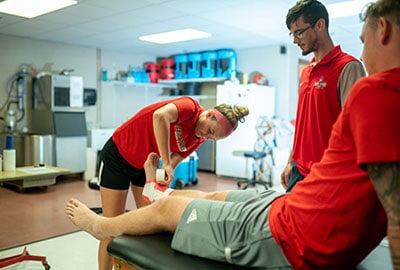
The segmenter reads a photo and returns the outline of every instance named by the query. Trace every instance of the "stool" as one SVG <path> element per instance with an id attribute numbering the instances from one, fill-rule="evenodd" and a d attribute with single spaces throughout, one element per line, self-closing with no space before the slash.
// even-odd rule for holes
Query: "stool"
<path id="1" fill-rule="evenodd" d="M 258 168 L 257 167 L 257 161 L 266 157 L 267 153 L 266 152 L 250 151 L 244 151 L 243 154 L 244 157 L 253 159 L 253 175 L 252 179 L 240 180 L 237 181 L 237 184 L 240 189 L 242 183 L 246 183 L 246 184 L 243 188 L 243 189 L 247 189 L 250 185 L 254 186 L 257 184 L 263 185 L 267 190 L 269 188 L 270 182 L 263 181 L 263 180 L 258 178 L 257 175 Z"/>

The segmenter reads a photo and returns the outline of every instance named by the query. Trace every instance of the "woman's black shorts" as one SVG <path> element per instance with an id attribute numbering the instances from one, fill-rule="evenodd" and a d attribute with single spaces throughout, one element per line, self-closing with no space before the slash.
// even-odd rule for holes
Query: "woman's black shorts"
<path id="1" fill-rule="evenodd" d="M 144 169 L 138 169 L 130 165 L 121 155 L 111 137 L 106 143 L 103 148 L 100 154 L 100 163 L 99 174 L 100 186 L 107 188 L 121 190 L 125 190 L 130 188 L 130 184 L 137 186 L 143 187 L 146 181 Z"/>

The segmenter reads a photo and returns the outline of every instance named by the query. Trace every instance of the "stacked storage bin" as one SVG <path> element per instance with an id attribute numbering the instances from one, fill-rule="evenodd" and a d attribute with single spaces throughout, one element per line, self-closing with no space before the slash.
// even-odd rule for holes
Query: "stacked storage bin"
<path id="1" fill-rule="evenodd" d="M 146 66 L 146 71 L 148 75 L 150 84 L 151 83 L 158 83 L 159 78 L 160 76 L 159 69 L 159 65 L 156 63 L 148 63 L 144 66 Z"/>
<path id="2" fill-rule="evenodd" d="M 175 67 L 175 79 L 184 79 L 188 78 L 187 72 L 188 56 L 185 54 L 179 54 L 174 57 Z"/>
<path id="3" fill-rule="evenodd" d="M 161 60 L 161 79 L 165 80 L 169 80 L 174 79 L 174 68 L 175 62 L 174 64 L 174 59 L 168 58 L 170 59 L 165 59 Z"/>
<path id="4" fill-rule="evenodd" d="M 204 78 L 211 78 L 216 77 L 216 70 L 217 66 L 218 56 L 216 51 L 204 51 L 206 52 L 202 52 L 202 58 L 201 73 L 201 77 Z"/>
<path id="5" fill-rule="evenodd" d="M 201 67 L 202 57 L 201 53 L 192 53 L 188 54 L 188 78 L 200 78 L 201 76 Z"/>
<path id="6" fill-rule="evenodd" d="M 217 51 L 218 55 L 217 70 L 217 77 L 223 77 L 230 78 L 233 72 L 234 72 L 236 76 L 237 68 L 237 64 L 236 53 L 234 50 L 230 49 L 222 49 Z"/>
<path id="7" fill-rule="evenodd" d="M 217 77 L 224 78 L 230 78 L 233 73 L 236 77 L 237 67 L 237 59 L 236 52 L 231 49 L 222 49 L 215 51 L 207 51 L 196 53 L 181 54 L 175 55 L 174 59 L 175 65 L 175 79 L 183 79 L 206 78 L 213 78 Z"/>

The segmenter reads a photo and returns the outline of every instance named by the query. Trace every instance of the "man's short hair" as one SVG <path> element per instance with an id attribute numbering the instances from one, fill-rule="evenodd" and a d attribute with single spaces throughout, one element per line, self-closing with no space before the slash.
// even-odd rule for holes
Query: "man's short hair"
<path id="1" fill-rule="evenodd" d="M 367 18 L 373 21 L 379 18 L 380 17 L 384 17 L 391 21 L 393 23 L 400 27 L 400 1 L 398 0 L 381 0 L 374 3 L 370 3 L 366 5 L 362 12 L 360 14 L 360 19 L 364 22 Z"/>
<path id="2" fill-rule="evenodd" d="M 311 25 L 316 23 L 321 18 L 325 20 L 326 28 L 328 31 L 329 21 L 329 15 L 327 10 L 325 6 L 320 2 L 316 0 L 299 0 L 293 7 L 289 9 L 286 18 L 286 25 L 290 31 L 290 25 L 301 17 L 303 17 L 304 22 Z"/>

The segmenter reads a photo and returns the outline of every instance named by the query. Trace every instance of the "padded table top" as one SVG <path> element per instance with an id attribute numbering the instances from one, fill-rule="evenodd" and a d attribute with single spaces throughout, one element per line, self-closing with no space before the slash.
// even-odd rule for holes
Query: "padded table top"
<path id="1" fill-rule="evenodd" d="M 174 251 L 170 246 L 173 234 L 160 234 L 144 236 L 129 236 L 125 235 L 114 238 L 108 246 L 108 252 L 110 256 L 120 259 L 131 265 L 148 270 L 172 270 L 170 269 L 178 270 L 197 269 L 230 270 L 250 269 L 247 267 L 241 267 L 225 263 L 210 260 L 190 255 L 187 255 L 177 251 Z"/>

